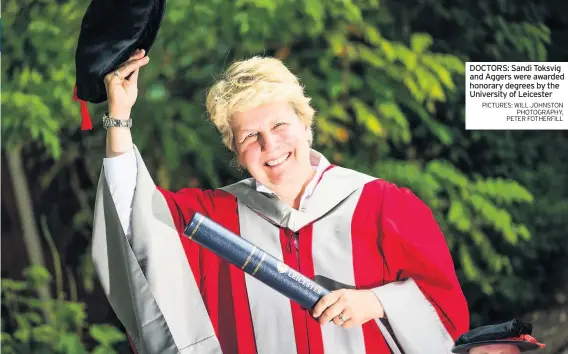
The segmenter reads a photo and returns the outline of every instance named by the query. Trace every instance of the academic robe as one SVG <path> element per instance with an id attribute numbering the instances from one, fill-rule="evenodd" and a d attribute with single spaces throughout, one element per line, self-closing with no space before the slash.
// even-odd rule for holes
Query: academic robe
<path id="1" fill-rule="evenodd" d="M 450 353 L 455 339 L 469 329 L 469 313 L 445 240 L 429 208 L 410 191 L 380 179 L 348 169 L 332 165 L 323 173 L 311 197 L 301 210 L 295 210 L 274 197 L 258 192 L 251 178 L 214 191 L 188 188 L 175 192 L 165 190 L 155 185 L 138 151 L 135 147 L 138 172 L 131 216 L 132 238 L 127 240 L 102 170 L 98 187 L 94 220 L 92 256 L 97 274 L 111 306 L 124 326 L 137 353 L 230 354 L 279 354 Z M 386 318 L 373 320 L 347 330 L 332 323 L 322 326 L 298 305 L 183 235 L 183 229 L 195 212 L 200 212 L 331 290 L 342 288 L 369 289 L 375 293 L 384 308 Z"/>

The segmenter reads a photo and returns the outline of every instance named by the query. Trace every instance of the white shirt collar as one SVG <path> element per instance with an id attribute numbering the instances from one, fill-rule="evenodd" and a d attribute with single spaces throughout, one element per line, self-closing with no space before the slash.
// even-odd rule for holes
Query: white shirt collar
<path id="1" fill-rule="evenodd" d="M 330 164 L 328 160 L 320 153 L 314 149 L 310 149 L 310 162 L 313 169 L 316 173 L 306 188 L 300 202 L 300 208 L 304 203 L 304 201 L 312 195 L 319 180 L 321 176 L 325 170 Z M 256 186 L 256 191 L 267 194 L 275 195 L 275 193 L 267 187 L 255 180 Z"/>

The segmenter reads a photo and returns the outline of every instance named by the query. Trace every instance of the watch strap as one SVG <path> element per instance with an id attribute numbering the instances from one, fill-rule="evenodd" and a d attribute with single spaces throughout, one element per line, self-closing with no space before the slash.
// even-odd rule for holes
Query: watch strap
<path id="1" fill-rule="evenodd" d="M 121 119 L 111 118 L 108 113 L 109 112 L 105 112 L 102 119 L 103 123 L 103 127 L 106 129 L 113 127 L 117 127 L 130 128 L 132 127 L 132 118 L 126 119 L 128 120 Z"/>

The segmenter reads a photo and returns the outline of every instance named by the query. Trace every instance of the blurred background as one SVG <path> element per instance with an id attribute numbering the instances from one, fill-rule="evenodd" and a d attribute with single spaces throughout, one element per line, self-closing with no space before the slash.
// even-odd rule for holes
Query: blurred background
<path id="1" fill-rule="evenodd" d="M 449 244 L 472 315 L 471 327 L 521 318 L 534 323 L 533 335 L 549 346 L 541 353 L 567 353 L 568 347 L 568 133 L 564 131 L 464 131 L 464 61 L 568 61 L 568 1 L 536 0 L 251 0 L 169 1 L 159 35 L 149 54 L 151 61 L 141 72 L 139 98 L 133 110 L 133 135 L 157 184 L 172 190 L 191 187 L 214 188 L 248 177 L 230 166 L 232 157 L 204 113 L 205 92 L 216 76 L 234 60 L 255 55 L 277 55 L 301 78 L 317 110 L 315 146 L 332 161 L 411 188 L 432 208 Z M 100 120 L 107 105 L 88 105 L 95 129 L 81 132 L 80 104 L 71 99 L 75 78 L 74 55 L 81 21 L 89 2 L 85 0 L 7 0 L 3 1 L 2 139 L 2 348 L 4 353 L 130 353 L 126 337 L 98 284 L 89 256 L 95 191 L 104 155 L 105 133 Z"/>

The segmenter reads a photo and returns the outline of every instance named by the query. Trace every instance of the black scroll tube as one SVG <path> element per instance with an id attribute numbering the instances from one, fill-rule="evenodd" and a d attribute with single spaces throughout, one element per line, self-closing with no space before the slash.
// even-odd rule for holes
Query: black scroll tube
<path id="1" fill-rule="evenodd" d="M 299 304 L 302 308 L 312 310 L 317 302 L 330 291 L 302 274 L 291 268 L 281 261 L 212 220 L 196 212 L 184 230 L 185 236 L 216 254 L 280 293 Z"/>

